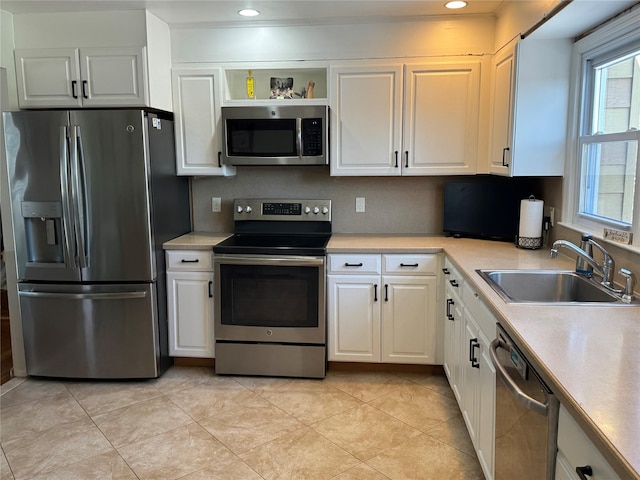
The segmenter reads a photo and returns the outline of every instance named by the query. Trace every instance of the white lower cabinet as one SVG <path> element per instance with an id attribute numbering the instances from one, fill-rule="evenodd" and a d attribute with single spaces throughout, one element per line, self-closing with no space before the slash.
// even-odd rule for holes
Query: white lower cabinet
<path id="1" fill-rule="evenodd" d="M 331 254 L 329 258 L 328 293 L 328 357 L 329 361 L 435 364 L 436 309 L 437 281 L 436 272 L 438 260 L 437 255 L 424 255 Z"/>
<path id="2" fill-rule="evenodd" d="M 593 480 L 619 480 L 620 478 L 615 472 L 564 407 L 561 404 L 558 423 L 558 449 L 555 476 L 556 480 L 579 480 L 584 477 Z M 578 472 L 582 472 L 582 478 Z"/>
<path id="3" fill-rule="evenodd" d="M 187 357 L 214 358 L 213 309 L 213 283 L 214 277 L 211 251 L 166 250 L 169 336 L 169 352 L 171 356 Z"/>
<path id="4" fill-rule="evenodd" d="M 457 400 L 481 466 L 486 479 L 492 480 L 494 472 L 495 393 L 495 370 L 491 362 L 489 353 L 490 341 L 495 337 L 496 321 L 473 288 L 470 282 L 461 275 L 448 258 L 444 260 L 445 298 L 444 336 L 445 339 L 444 368 Z"/>

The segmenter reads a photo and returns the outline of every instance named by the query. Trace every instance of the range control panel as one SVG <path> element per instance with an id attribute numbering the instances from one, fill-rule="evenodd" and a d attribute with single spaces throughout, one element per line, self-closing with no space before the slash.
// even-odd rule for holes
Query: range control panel
<path id="1" fill-rule="evenodd" d="M 234 202 L 234 221 L 242 220 L 287 221 L 331 221 L 331 200 L 305 200 L 283 199 L 236 199 Z"/>

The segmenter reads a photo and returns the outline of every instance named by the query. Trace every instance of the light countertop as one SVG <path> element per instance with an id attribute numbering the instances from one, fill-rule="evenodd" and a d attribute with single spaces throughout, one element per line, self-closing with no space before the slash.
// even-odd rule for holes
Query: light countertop
<path id="1" fill-rule="evenodd" d="M 564 256 L 551 260 L 548 247 L 538 250 L 517 249 L 512 243 L 411 235 L 348 235 L 334 234 L 327 248 L 328 253 L 370 252 L 383 253 L 413 252 L 418 253 L 445 252 L 452 261 L 471 282 L 474 288 L 519 345 L 539 373 L 583 428 L 592 441 L 622 478 L 640 478 L 640 359 L 640 306 L 548 306 L 505 303 L 477 273 L 475 269 L 574 269 L 575 262 Z"/>
<path id="2" fill-rule="evenodd" d="M 192 232 L 163 243 L 163 249 L 168 250 L 210 250 L 213 246 L 229 237 L 231 233 Z"/>

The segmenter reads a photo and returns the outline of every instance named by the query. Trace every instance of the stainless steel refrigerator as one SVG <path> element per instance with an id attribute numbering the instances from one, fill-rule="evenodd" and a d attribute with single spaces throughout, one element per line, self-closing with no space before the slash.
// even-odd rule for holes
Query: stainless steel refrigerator
<path id="1" fill-rule="evenodd" d="M 28 375 L 75 378 L 157 378 L 170 364 L 168 353 L 165 264 L 162 243 L 190 230 L 189 179 L 176 176 L 172 114 L 141 110 L 8 111 L 4 113 L 4 129 L 15 236 L 19 294 Z"/>

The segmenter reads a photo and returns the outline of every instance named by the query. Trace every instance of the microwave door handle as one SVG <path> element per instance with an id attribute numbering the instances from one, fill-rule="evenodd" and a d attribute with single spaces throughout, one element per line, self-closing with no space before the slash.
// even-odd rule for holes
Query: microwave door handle
<path id="1" fill-rule="evenodd" d="M 74 252 L 75 248 L 73 241 L 73 225 L 71 212 L 69 176 L 69 132 L 67 126 L 61 126 L 60 143 L 60 188 L 62 208 L 62 225 L 65 263 L 69 268 L 77 268 Z"/>
<path id="2" fill-rule="evenodd" d="M 303 150 L 302 129 L 302 118 L 296 118 L 296 146 L 298 157 L 302 158 L 303 154 Z"/>

